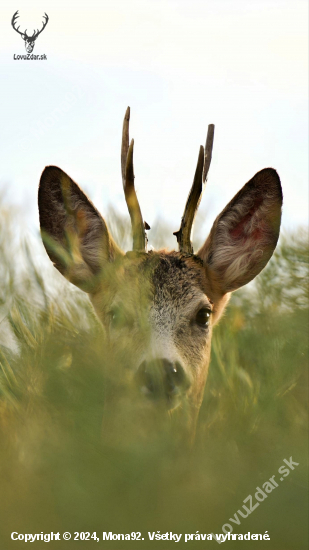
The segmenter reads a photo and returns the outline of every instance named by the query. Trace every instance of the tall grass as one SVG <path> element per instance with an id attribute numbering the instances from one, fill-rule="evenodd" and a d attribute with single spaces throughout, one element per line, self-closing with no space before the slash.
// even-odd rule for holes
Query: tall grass
<path id="1" fill-rule="evenodd" d="M 102 441 L 100 434 L 103 411 L 104 388 L 102 331 L 85 296 L 62 279 L 46 260 L 38 238 L 24 239 L 11 214 L 3 210 L 0 215 L 0 536 L 3 550 L 10 547 L 10 532 L 15 531 L 22 533 L 96 531 L 102 539 L 102 531 L 121 533 L 141 531 L 145 542 L 105 542 L 105 547 L 118 549 L 154 546 L 165 550 L 169 542 L 148 542 L 147 531 L 186 533 L 221 533 L 223 524 L 230 523 L 236 533 L 269 533 L 271 541 L 255 544 L 260 549 L 264 543 L 273 550 L 306 549 L 307 498 L 306 481 L 307 437 L 308 296 L 308 246 L 306 232 L 300 231 L 283 236 L 273 259 L 251 287 L 235 293 L 224 317 L 214 332 L 210 371 L 198 426 L 196 446 L 190 454 L 157 441 L 125 449 L 116 449 Z M 244 499 L 274 474 L 278 480 L 278 468 L 291 457 L 299 464 L 253 513 L 237 526 L 229 520 L 241 508 Z M 114 219 L 120 241 L 126 239 L 127 225 Z M 182 542 L 178 543 L 180 549 L 207 544 L 200 542 Z M 77 541 L 53 543 L 60 548 L 75 548 Z M 230 541 L 229 546 L 246 548 L 254 543 Z M 165 236 L 158 232 L 154 240 L 161 244 Z M 94 546 L 94 541 L 82 542 L 84 547 Z"/>

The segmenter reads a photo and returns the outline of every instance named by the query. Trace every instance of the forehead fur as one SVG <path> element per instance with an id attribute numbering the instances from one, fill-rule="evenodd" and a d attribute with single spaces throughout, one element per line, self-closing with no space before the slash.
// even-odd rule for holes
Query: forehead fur
<path id="1" fill-rule="evenodd" d="M 150 303 L 158 310 L 166 309 L 167 303 L 173 304 L 175 308 L 182 308 L 185 315 L 186 305 L 190 306 L 200 299 L 202 294 L 211 303 L 207 290 L 207 279 L 202 260 L 197 256 L 178 252 L 152 251 L 148 253 L 136 252 L 129 252 L 114 264 L 110 264 L 110 273 L 104 272 L 104 291 L 100 291 L 98 297 L 93 296 L 95 301 L 99 300 L 104 309 L 115 300 L 124 306 L 131 307 L 135 310 L 147 308 Z M 105 292 L 108 286 L 109 292 Z"/>
<path id="2" fill-rule="evenodd" d="M 128 263 L 124 262 L 124 271 L 125 279 L 134 279 L 138 286 L 141 280 L 149 283 L 149 290 L 155 306 L 164 299 L 171 300 L 176 304 L 187 302 L 196 296 L 205 293 L 206 284 L 205 277 L 205 272 L 201 259 L 193 255 L 188 255 L 177 252 L 167 252 L 163 251 L 138 254 L 134 259 L 134 255 L 129 253 L 127 256 Z"/>
<path id="3" fill-rule="evenodd" d="M 204 271 L 202 262 L 198 257 L 186 255 L 177 252 L 165 253 L 157 253 L 156 264 L 152 272 L 151 278 L 154 291 L 154 297 L 155 303 L 164 296 L 167 298 L 171 298 L 175 301 L 185 301 L 189 298 L 193 298 L 193 295 L 205 291 Z"/>

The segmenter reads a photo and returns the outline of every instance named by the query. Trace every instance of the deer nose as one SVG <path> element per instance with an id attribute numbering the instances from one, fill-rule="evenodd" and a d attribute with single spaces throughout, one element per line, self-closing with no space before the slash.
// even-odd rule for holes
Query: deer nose
<path id="1" fill-rule="evenodd" d="M 190 384 L 187 376 L 180 362 L 172 362 L 164 358 L 150 361 L 143 361 L 139 367 L 136 375 L 137 379 L 137 383 L 142 393 L 150 399 L 157 400 L 165 400 L 168 408 L 173 408 L 177 405 L 178 398 L 188 390 Z"/>

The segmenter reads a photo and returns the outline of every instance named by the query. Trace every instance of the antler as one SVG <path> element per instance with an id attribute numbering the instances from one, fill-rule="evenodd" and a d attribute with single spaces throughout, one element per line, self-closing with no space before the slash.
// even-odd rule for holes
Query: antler
<path id="1" fill-rule="evenodd" d="M 29 39 L 35 40 L 44 29 L 50 19 L 46 13 L 42 17 L 45 18 L 45 22 L 43 22 L 43 26 L 41 30 L 39 32 L 38 28 L 37 31 L 34 30 L 33 34 L 30 38 L 27 34 L 27 29 L 23 32 L 19 31 L 20 25 L 16 28 L 15 23 L 16 25 L 17 18 L 19 17 L 18 13 L 18 9 L 14 14 L 11 21 L 12 26 L 16 32 L 17 32 L 25 39 L 24 37 L 27 37 Z"/>
<path id="2" fill-rule="evenodd" d="M 193 247 L 191 243 L 191 233 L 194 220 L 202 195 L 203 189 L 207 180 L 208 173 L 212 156 L 212 152 L 214 136 L 214 125 L 210 124 L 208 127 L 205 149 L 205 156 L 203 146 L 200 146 L 199 154 L 194 179 L 187 201 L 179 230 L 173 233 L 176 236 L 180 251 L 191 254 L 193 254 Z"/>
<path id="3" fill-rule="evenodd" d="M 12 26 L 16 32 L 17 32 L 22 36 L 26 35 L 20 31 L 19 32 L 20 25 L 16 28 L 15 24 L 19 16 L 18 13 L 18 9 L 14 14 L 11 21 Z"/>
<path id="4" fill-rule="evenodd" d="M 128 107 L 125 114 L 123 125 L 121 155 L 121 166 L 123 185 L 125 197 L 131 220 L 133 235 L 133 250 L 143 251 L 147 252 L 147 237 L 144 229 L 149 229 L 148 224 L 143 222 L 142 214 L 137 197 L 134 185 L 133 149 L 134 145 L 134 140 L 132 139 L 129 147 L 129 131 L 130 107 Z"/>
<path id="5" fill-rule="evenodd" d="M 43 22 L 43 26 L 41 30 L 39 31 L 37 28 L 37 32 L 34 31 L 32 38 L 36 39 L 42 31 L 43 31 L 47 24 L 49 20 L 49 18 L 47 14 L 46 15 L 46 11 L 45 14 L 44 13 L 43 18 L 45 18 L 45 22 Z"/>

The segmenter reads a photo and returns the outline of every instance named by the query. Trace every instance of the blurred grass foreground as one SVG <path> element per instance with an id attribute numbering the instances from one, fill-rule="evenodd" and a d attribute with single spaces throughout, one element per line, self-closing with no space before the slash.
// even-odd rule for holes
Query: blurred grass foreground
<path id="1" fill-rule="evenodd" d="M 148 540 L 148 532 L 201 533 L 222 533 L 222 525 L 231 524 L 235 533 L 268 533 L 271 541 L 227 542 L 230 548 L 265 547 L 274 550 L 307 549 L 307 442 L 308 286 L 308 242 L 305 230 L 282 236 L 272 261 L 250 287 L 236 292 L 224 317 L 214 331 L 211 365 L 198 427 L 196 444 L 192 452 L 171 448 L 158 440 L 117 450 L 101 439 L 104 391 L 102 331 L 85 296 L 64 280 L 49 263 L 38 238 L 24 239 L 12 214 L 2 208 L 0 216 L 0 548 L 4 550 L 24 543 L 10 541 L 10 533 L 91 532 L 96 531 L 103 546 L 108 549 L 157 547 L 166 550 L 173 542 Z M 245 519 L 237 513 L 246 498 L 255 493 L 273 474 L 280 485 Z M 141 532 L 145 541 L 102 541 L 102 531 L 117 533 Z M 217 547 L 215 541 L 184 541 L 184 534 L 177 548 Z M 298 464 L 281 483 L 277 470 L 291 457 Z M 94 547 L 94 541 L 50 542 L 59 548 Z M 126 233 L 124 221 L 114 221 L 121 239 Z M 45 547 L 43 542 L 33 542 L 37 548 Z M 155 239 L 161 241 L 164 235 L 157 233 Z"/>

